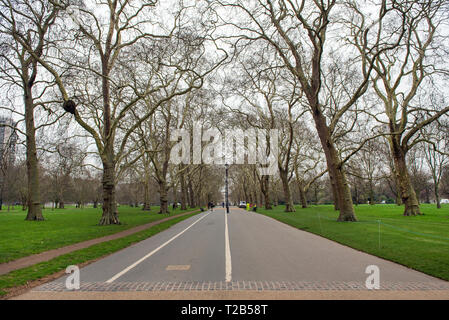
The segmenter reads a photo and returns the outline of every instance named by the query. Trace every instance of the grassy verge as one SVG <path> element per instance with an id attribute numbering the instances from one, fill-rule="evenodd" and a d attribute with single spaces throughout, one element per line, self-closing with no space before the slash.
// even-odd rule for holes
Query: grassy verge
<path id="1" fill-rule="evenodd" d="M 40 263 L 29 267 L 13 271 L 7 274 L 0 276 L 0 297 L 5 296 L 8 292 L 8 288 L 12 288 L 24 285 L 31 281 L 36 280 L 61 271 L 70 265 L 77 265 L 100 258 L 122 249 L 152 236 L 170 227 L 175 224 L 199 213 L 199 210 L 197 212 L 173 219 L 154 226 L 149 229 L 142 231 L 126 237 L 94 245 L 90 247 L 69 253 L 45 262 Z"/>
<path id="2" fill-rule="evenodd" d="M 87 208 L 79 209 L 75 208 L 57 209 L 53 210 L 49 209 L 45 209 L 43 213 L 45 220 L 40 222 L 32 221 L 25 221 L 26 212 L 17 207 L 11 211 L 4 210 L 0 211 L 0 263 L 3 263 L 34 254 L 80 242 L 116 233 L 137 226 L 159 220 L 168 216 L 166 215 L 158 214 L 159 207 L 152 207 L 150 212 L 141 211 L 141 208 L 134 208 L 126 206 L 120 206 L 119 211 L 119 218 L 122 225 L 98 226 L 102 212 L 100 208 Z M 179 214 L 188 211 L 183 211 L 179 209 L 171 210 L 171 215 Z M 189 212 L 196 209 L 188 209 Z"/>
<path id="3" fill-rule="evenodd" d="M 263 214 L 295 227 L 324 237 L 359 250 L 390 260 L 439 278 L 449 280 L 449 205 L 445 205 L 439 210 L 433 205 L 421 205 L 424 216 L 408 217 L 402 216 L 403 208 L 395 205 L 388 205 L 380 204 L 376 206 L 360 205 L 354 208 L 359 222 L 355 223 L 346 223 L 336 222 L 338 214 L 334 211 L 332 206 L 314 206 L 304 209 L 296 207 L 296 213 L 284 213 L 284 206 L 277 206 L 272 210 L 258 209 L 258 213 Z"/>

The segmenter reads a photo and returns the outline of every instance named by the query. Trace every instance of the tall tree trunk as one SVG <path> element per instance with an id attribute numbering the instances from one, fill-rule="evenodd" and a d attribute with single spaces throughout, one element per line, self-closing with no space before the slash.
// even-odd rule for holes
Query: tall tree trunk
<path id="1" fill-rule="evenodd" d="M 441 209 L 441 201 L 439 193 L 439 187 L 438 183 L 435 183 L 434 188 L 434 190 L 436 202 L 437 209 Z"/>
<path id="2" fill-rule="evenodd" d="M 401 197 L 402 202 L 405 206 L 404 211 L 404 216 L 420 215 L 421 214 L 418 200 L 410 178 L 406 163 L 406 155 L 404 151 L 400 145 L 397 137 L 392 137 L 390 140 L 390 144 L 394 162 L 396 178 L 399 184 L 399 189 Z"/>
<path id="3" fill-rule="evenodd" d="M 402 205 L 402 201 L 399 190 L 398 189 L 398 193 L 396 195 L 396 204 L 397 206 L 401 206 Z"/>
<path id="4" fill-rule="evenodd" d="M 28 184 L 27 185 L 28 191 L 27 204 L 28 210 L 26 220 L 36 221 L 40 221 L 44 220 L 40 203 L 40 191 L 39 174 L 35 135 L 34 112 L 34 107 L 32 95 L 32 81 L 30 80 L 25 83 L 25 112 L 26 134 L 26 160 Z"/>
<path id="5" fill-rule="evenodd" d="M 331 186 L 332 196 L 334 203 L 334 209 L 335 211 L 339 211 L 340 209 L 339 202 L 338 204 L 339 198 L 336 185 L 334 180 L 329 171 L 329 177 Z"/>
<path id="6" fill-rule="evenodd" d="M 272 207 L 270 197 L 269 178 L 269 176 L 263 176 L 261 179 L 260 186 L 262 194 L 263 194 L 264 200 L 265 209 L 270 210 L 272 210 Z"/>
<path id="7" fill-rule="evenodd" d="M 186 210 L 187 208 L 187 190 L 185 181 L 185 177 L 184 172 L 181 172 L 180 176 L 181 192 L 181 210 Z M 183 168 L 183 166 L 181 166 L 181 171 Z"/>
<path id="8" fill-rule="evenodd" d="M 151 210 L 150 201 L 150 176 L 146 169 L 145 170 L 144 191 L 144 204 L 142 210 L 145 211 L 149 211 Z"/>
<path id="9" fill-rule="evenodd" d="M 401 196 L 400 193 L 399 182 L 397 178 L 395 166 L 394 168 L 394 161 L 393 159 L 393 164 L 391 170 L 393 174 L 391 178 L 394 182 L 395 186 L 394 190 L 389 182 L 389 185 L 391 190 L 394 194 L 396 199 L 395 202 L 397 206 L 401 206 L 402 204 Z M 390 150 L 391 148 L 391 141 L 390 143 Z"/>
<path id="10" fill-rule="evenodd" d="M 116 172 L 114 154 L 114 134 L 111 135 L 111 116 L 110 93 L 110 76 L 110 58 L 111 51 L 109 39 L 106 44 L 105 53 L 101 56 L 102 68 L 102 88 L 103 110 L 104 141 L 103 159 L 103 177 L 102 181 L 103 187 L 103 213 L 99 223 L 101 225 L 120 224 L 118 214 L 115 190 L 116 186 L 115 176 Z"/>
<path id="11" fill-rule="evenodd" d="M 302 208 L 307 208 L 308 206 L 307 204 L 306 193 L 305 191 L 302 183 L 299 183 L 298 186 L 300 198 L 300 200 Z"/>
<path id="12" fill-rule="evenodd" d="M 103 225 L 120 224 L 117 208 L 115 189 L 115 164 L 111 161 L 109 162 L 103 162 L 103 177 L 102 181 L 103 193 L 103 197 L 102 216 L 99 225 Z"/>
<path id="13" fill-rule="evenodd" d="M 177 185 L 173 185 L 172 189 L 173 191 L 173 209 L 176 209 L 178 206 L 178 194 Z"/>
<path id="14" fill-rule="evenodd" d="M 245 202 L 249 202 L 248 201 L 250 202 L 249 196 L 248 195 L 246 182 L 244 182 L 245 184 L 243 187 L 244 194 L 245 198 Z"/>
<path id="15" fill-rule="evenodd" d="M 374 205 L 375 203 L 374 196 L 374 192 L 373 183 L 371 179 L 369 181 L 369 188 L 370 198 L 369 203 L 370 205 Z"/>
<path id="16" fill-rule="evenodd" d="M 194 208 L 197 204 L 195 200 L 195 196 L 193 188 L 193 186 L 192 181 L 190 176 L 189 179 L 188 183 L 189 197 L 189 206 L 190 208 Z"/>
<path id="17" fill-rule="evenodd" d="M 279 173 L 281 178 L 284 194 L 285 200 L 285 212 L 295 212 L 295 210 L 292 199 L 288 181 L 288 171 L 281 168 L 278 169 L 280 169 Z"/>
<path id="18" fill-rule="evenodd" d="M 168 213 L 168 198 L 167 193 L 166 182 L 164 181 L 160 181 L 159 183 L 160 201 L 160 210 L 159 212 L 160 214 L 164 214 Z"/>
<path id="19" fill-rule="evenodd" d="M 400 185 L 395 172 L 394 170 L 394 177 L 396 189 L 395 198 L 396 196 L 396 204 L 397 206 L 401 206 L 403 204 L 402 202 L 400 189 L 399 185 Z"/>
<path id="20" fill-rule="evenodd" d="M 299 177 L 299 173 L 297 168 L 295 165 L 295 174 L 299 192 L 300 200 L 302 208 L 307 208 L 307 204 L 306 193 L 302 179 Z"/>
<path id="21" fill-rule="evenodd" d="M 324 153 L 325 153 L 329 176 L 330 176 L 333 192 L 335 196 L 336 203 L 340 212 L 337 221 L 357 221 L 354 210 L 351 193 L 343 167 L 336 148 L 333 141 L 324 116 L 319 110 L 317 106 L 314 109 L 313 115 L 317 130 Z"/>
<path id="22" fill-rule="evenodd" d="M 257 188 L 253 189 L 254 191 L 252 194 L 254 195 L 252 196 L 254 200 L 253 202 L 256 206 L 257 205 L 258 199 Z"/>
<path id="23" fill-rule="evenodd" d="M 4 178 L 2 173 L 0 173 L 3 176 L 0 176 L 0 182 L 1 186 L 0 191 L 0 211 L 2 210 L 3 204 L 3 190 Z"/>

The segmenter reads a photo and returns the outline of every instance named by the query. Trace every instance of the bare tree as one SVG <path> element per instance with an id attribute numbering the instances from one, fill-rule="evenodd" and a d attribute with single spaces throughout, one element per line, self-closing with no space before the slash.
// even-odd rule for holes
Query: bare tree
<path id="1" fill-rule="evenodd" d="M 307 200 L 307 194 L 312 185 L 326 173 L 326 169 L 321 168 L 322 163 L 323 165 L 322 153 L 319 147 L 319 143 L 303 121 L 297 125 L 298 129 L 295 130 L 296 133 L 294 137 L 293 154 L 293 169 L 299 194 L 299 198 L 303 209 L 308 207 Z"/>
<path id="2" fill-rule="evenodd" d="M 20 87 L 23 93 L 24 109 L 23 114 L 13 107 L 11 111 L 16 115 L 24 116 L 25 124 L 25 132 L 18 130 L 26 136 L 28 191 L 28 211 L 26 220 L 44 220 L 42 215 L 38 164 L 36 144 L 36 131 L 44 125 L 35 126 L 35 113 L 37 108 L 45 108 L 51 120 L 47 124 L 55 123 L 56 119 L 52 116 L 54 112 L 46 106 L 50 101 L 45 101 L 46 93 L 53 84 L 37 73 L 42 73 L 38 66 L 38 60 L 48 51 L 48 41 L 58 13 L 61 8 L 50 5 L 45 1 L 19 1 L 1 0 L 0 5 L 0 34 L 2 38 L 2 47 L 0 53 L 4 75 L 3 79 L 12 86 Z"/>
<path id="3" fill-rule="evenodd" d="M 449 145 L 448 134 L 444 132 L 439 124 L 435 122 L 432 125 L 428 126 L 422 130 L 422 134 L 427 140 L 433 143 L 425 143 L 423 147 L 424 155 L 425 159 L 430 170 L 433 182 L 433 186 L 435 199 L 437 208 L 441 209 L 440 192 L 440 186 L 445 166 L 449 165 Z"/>
<path id="4" fill-rule="evenodd" d="M 420 87 L 429 76 L 434 73 L 437 64 L 435 58 L 436 49 L 434 45 L 438 38 L 438 29 L 443 26 L 445 18 L 440 11 L 446 1 L 433 1 L 429 2 L 417 2 L 411 3 L 404 20 L 407 30 L 400 44 L 393 52 L 380 54 L 376 58 L 375 68 L 376 72 L 373 81 L 374 90 L 384 105 L 384 113 L 389 120 L 384 121 L 375 116 L 378 121 L 384 124 L 389 136 L 390 149 L 393 157 L 396 177 L 399 187 L 402 202 L 405 206 L 404 211 L 405 216 L 422 214 L 419 207 L 419 201 L 412 184 L 406 160 L 407 154 L 415 145 L 422 141 L 419 137 L 420 130 L 445 114 L 449 111 L 449 106 L 437 108 L 420 104 L 415 106 Z"/>
<path id="5" fill-rule="evenodd" d="M 370 74 L 376 57 L 391 46 L 384 46 L 381 40 L 383 21 L 387 15 L 396 13 L 397 8 L 382 1 L 378 6 L 377 22 L 373 24 L 354 2 L 320 1 L 309 2 L 304 0 L 299 2 L 289 1 L 259 1 L 249 4 L 238 1 L 215 1 L 219 6 L 229 9 L 227 17 L 240 36 L 240 42 L 265 42 L 274 48 L 286 67 L 297 80 L 307 100 L 325 156 L 337 207 L 341 211 L 337 221 L 356 221 L 350 191 L 341 159 L 333 136 L 338 125 L 342 124 L 342 120 L 368 88 Z M 348 32 L 339 43 L 335 41 L 334 45 L 345 52 L 338 57 L 337 50 L 333 50 L 333 56 L 340 59 L 338 65 L 355 66 L 342 77 L 353 76 L 352 87 L 338 86 L 340 98 L 338 102 L 332 99 L 335 92 L 327 92 L 322 82 L 326 75 L 323 59 L 328 36 L 338 29 L 339 33 Z M 363 47 L 368 53 L 349 55 L 353 51 L 346 45 L 349 39 L 355 47 Z M 347 23 L 337 24 L 337 15 L 343 11 L 350 17 Z M 330 97 L 328 101 L 322 95 Z M 240 21 L 234 21 L 240 17 Z"/>
<path id="6" fill-rule="evenodd" d="M 152 19 L 157 8 L 157 1 L 110 1 L 97 3 L 103 12 L 107 12 L 106 16 L 100 16 L 97 10 L 91 10 L 81 6 L 77 8 L 79 13 L 76 18 L 75 37 L 79 50 L 59 50 L 59 55 L 71 72 L 67 72 L 61 76 L 55 60 L 37 59 L 53 75 L 65 102 L 63 107 L 94 139 L 103 167 L 103 214 L 99 225 L 120 224 L 115 197 L 115 186 L 120 173 L 141 157 L 137 147 L 128 146 L 129 136 L 163 104 L 175 97 L 202 86 L 204 77 L 218 66 L 227 56 L 217 48 L 217 60 L 209 59 L 208 63 L 198 65 L 205 54 L 207 38 L 207 30 L 201 34 L 191 35 L 182 21 L 184 7 L 176 12 L 171 27 L 163 26 L 171 22 Z M 77 74 L 83 81 L 73 83 L 73 78 Z M 101 88 L 97 90 L 96 83 L 101 83 Z M 146 32 L 153 27 L 154 33 Z M 135 154 L 134 159 L 130 159 L 130 154 Z M 135 120 L 131 125 L 128 118 Z M 127 164 L 120 164 L 126 158 Z M 69 91 L 74 92 L 70 99 Z"/>

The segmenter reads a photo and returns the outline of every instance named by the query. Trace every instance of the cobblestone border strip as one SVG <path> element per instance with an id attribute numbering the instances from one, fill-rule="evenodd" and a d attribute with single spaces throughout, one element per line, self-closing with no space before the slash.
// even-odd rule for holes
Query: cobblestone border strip
<path id="1" fill-rule="evenodd" d="M 363 282 L 302 282 L 280 281 L 264 281 L 202 282 L 193 281 L 191 282 L 116 282 L 112 283 L 94 282 L 81 283 L 79 291 L 87 292 L 90 291 L 130 292 L 147 291 L 219 291 L 223 290 L 238 291 L 297 291 L 308 290 L 312 291 L 317 290 L 341 290 L 345 291 L 350 290 L 368 290 Z M 449 284 L 443 283 L 405 282 L 382 282 L 379 290 L 394 291 L 415 291 L 438 290 L 449 290 Z M 67 290 L 64 283 L 56 282 L 51 282 L 35 288 L 31 291 L 50 291 L 55 292 L 74 291 L 72 290 Z"/>

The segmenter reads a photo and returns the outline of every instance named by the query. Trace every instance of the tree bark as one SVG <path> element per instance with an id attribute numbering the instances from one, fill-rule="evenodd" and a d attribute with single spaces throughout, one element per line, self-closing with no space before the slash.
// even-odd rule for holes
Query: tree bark
<path id="1" fill-rule="evenodd" d="M 399 190 L 401 197 L 402 202 L 405 206 L 403 216 L 413 216 L 421 214 L 418 200 L 410 178 L 410 177 L 406 163 L 406 153 L 400 145 L 395 137 L 390 138 L 390 144 L 394 162 L 396 178 L 398 182 L 399 186 Z"/>
<path id="2" fill-rule="evenodd" d="M 301 204 L 302 208 L 307 208 L 306 190 L 305 189 L 304 184 L 302 180 L 299 176 L 299 173 L 296 166 L 295 168 L 295 172 L 296 180 L 298 187 L 300 199 Z"/>
<path id="3" fill-rule="evenodd" d="M 192 181 L 190 176 L 189 179 L 188 183 L 189 197 L 189 206 L 190 208 L 194 208 L 197 204 L 195 200 L 195 196 L 193 188 L 193 186 Z"/>
<path id="4" fill-rule="evenodd" d="M 116 186 L 115 176 L 116 172 L 114 154 L 114 134 L 111 134 L 111 116 L 110 93 L 110 67 L 109 63 L 111 55 L 110 38 L 108 38 L 105 48 L 105 53 L 101 55 L 102 71 L 102 88 L 103 112 L 104 138 L 105 136 L 104 148 L 102 157 L 103 163 L 103 177 L 102 181 L 103 187 L 103 213 L 99 224 L 101 225 L 120 224 L 117 207 L 115 190 Z M 111 19 L 115 18 L 112 15 Z"/>
<path id="5" fill-rule="evenodd" d="M 401 206 L 402 204 L 402 200 L 400 194 L 399 189 L 398 187 L 398 191 L 396 195 L 396 204 L 397 206 Z"/>
<path id="6" fill-rule="evenodd" d="M 272 208 L 270 197 L 269 178 L 269 176 L 263 176 L 261 179 L 260 187 L 264 198 L 264 201 L 265 209 L 269 210 L 273 209 Z"/>
<path id="7" fill-rule="evenodd" d="M 332 196 L 334 203 L 334 209 L 335 211 L 339 211 L 340 209 L 339 202 L 338 204 L 339 198 L 336 185 L 335 184 L 334 180 L 331 176 L 330 171 L 329 173 L 330 182 L 331 186 Z"/>
<path id="8" fill-rule="evenodd" d="M 159 214 L 164 214 L 168 213 L 168 202 L 167 191 L 166 182 L 164 181 L 160 181 L 159 183 L 160 201 L 160 209 Z"/>
<path id="9" fill-rule="evenodd" d="M 145 172 L 144 191 L 144 204 L 142 210 L 145 211 L 149 211 L 151 210 L 150 201 L 150 176 L 147 171 L 146 169 Z"/>
<path id="10" fill-rule="evenodd" d="M 181 172 L 180 176 L 181 192 L 181 210 L 186 210 L 187 208 L 187 190 L 185 180 L 184 172 Z M 181 171 L 183 168 L 183 166 L 181 166 Z"/>
<path id="11" fill-rule="evenodd" d="M 178 206 L 178 194 L 177 185 L 173 185 L 172 189 L 173 193 L 173 209 L 176 209 Z"/>
<path id="12" fill-rule="evenodd" d="M 99 225 L 120 224 L 117 208 L 115 189 L 115 164 L 112 162 L 103 162 L 103 177 L 102 181 L 103 191 L 103 204 L 102 208 L 103 212 Z"/>
<path id="13" fill-rule="evenodd" d="M 355 206 L 358 206 L 359 202 L 359 194 L 357 186 L 357 183 L 354 187 L 355 199 Z"/>
<path id="14" fill-rule="evenodd" d="M 40 191 L 39 174 L 35 135 L 34 112 L 34 106 L 32 94 L 32 89 L 33 81 L 29 80 L 24 83 L 25 87 L 25 112 L 26 134 L 26 160 L 28 184 L 27 183 L 28 193 L 27 202 L 28 212 L 25 220 L 36 221 L 40 221 L 44 220 L 40 203 Z"/>
<path id="15" fill-rule="evenodd" d="M 299 183 L 298 186 L 300 198 L 302 208 L 306 208 L 308 207 L 307 203 L 306 194 L 303 186 L 302 183 Z"/>
<path id="16" fill-rule="evenodd" d="M 355 214 L 349 185 L 335 146 L 328 127 L 326 124 L 326 120 L 323 114 L 321 113 L 316 105 L 314 109 L 313 115 L 317 130 L 326 158 L 327 165 L 333 191 L 336 208 L 338 207 L 340 213 L 337 221 L 357 221 Z"/>
<path id="17" fill-rule="evenodd" d="M 295 209 L 293 203 L 289 186 L 288 177 L 288 173 L 286 170 L 282 170 L 282 168 L 278 168 L 280 169 L 279 173 L 281 178 L 283 188 L 285 200 L 285 212 L 295 212 Z"/>
<path id="18" fill-rule="evenodd" d="M 441 201 L 439 193 L 439 187 L 438 183 L 435 183 L 434 190 L 436 202 L 437 209 L 441 209 Z"/>
<path id="19" fill-rule="evenodd" d="M 375 203 L 374 196 L 374 192 L 373 183 L 371 179 L 370 178 L 369 184 L 369 188 L 370 198 L 369 203 L 370 205 L 374 205 Z"/>
<path id="20" fill-rule="evenodd" d="M 247 185 L 245 181 L 244 184 L 243 189 L 244 193 L 245 201 L 246 202 L 250 201 L 247 190 Z"/>

